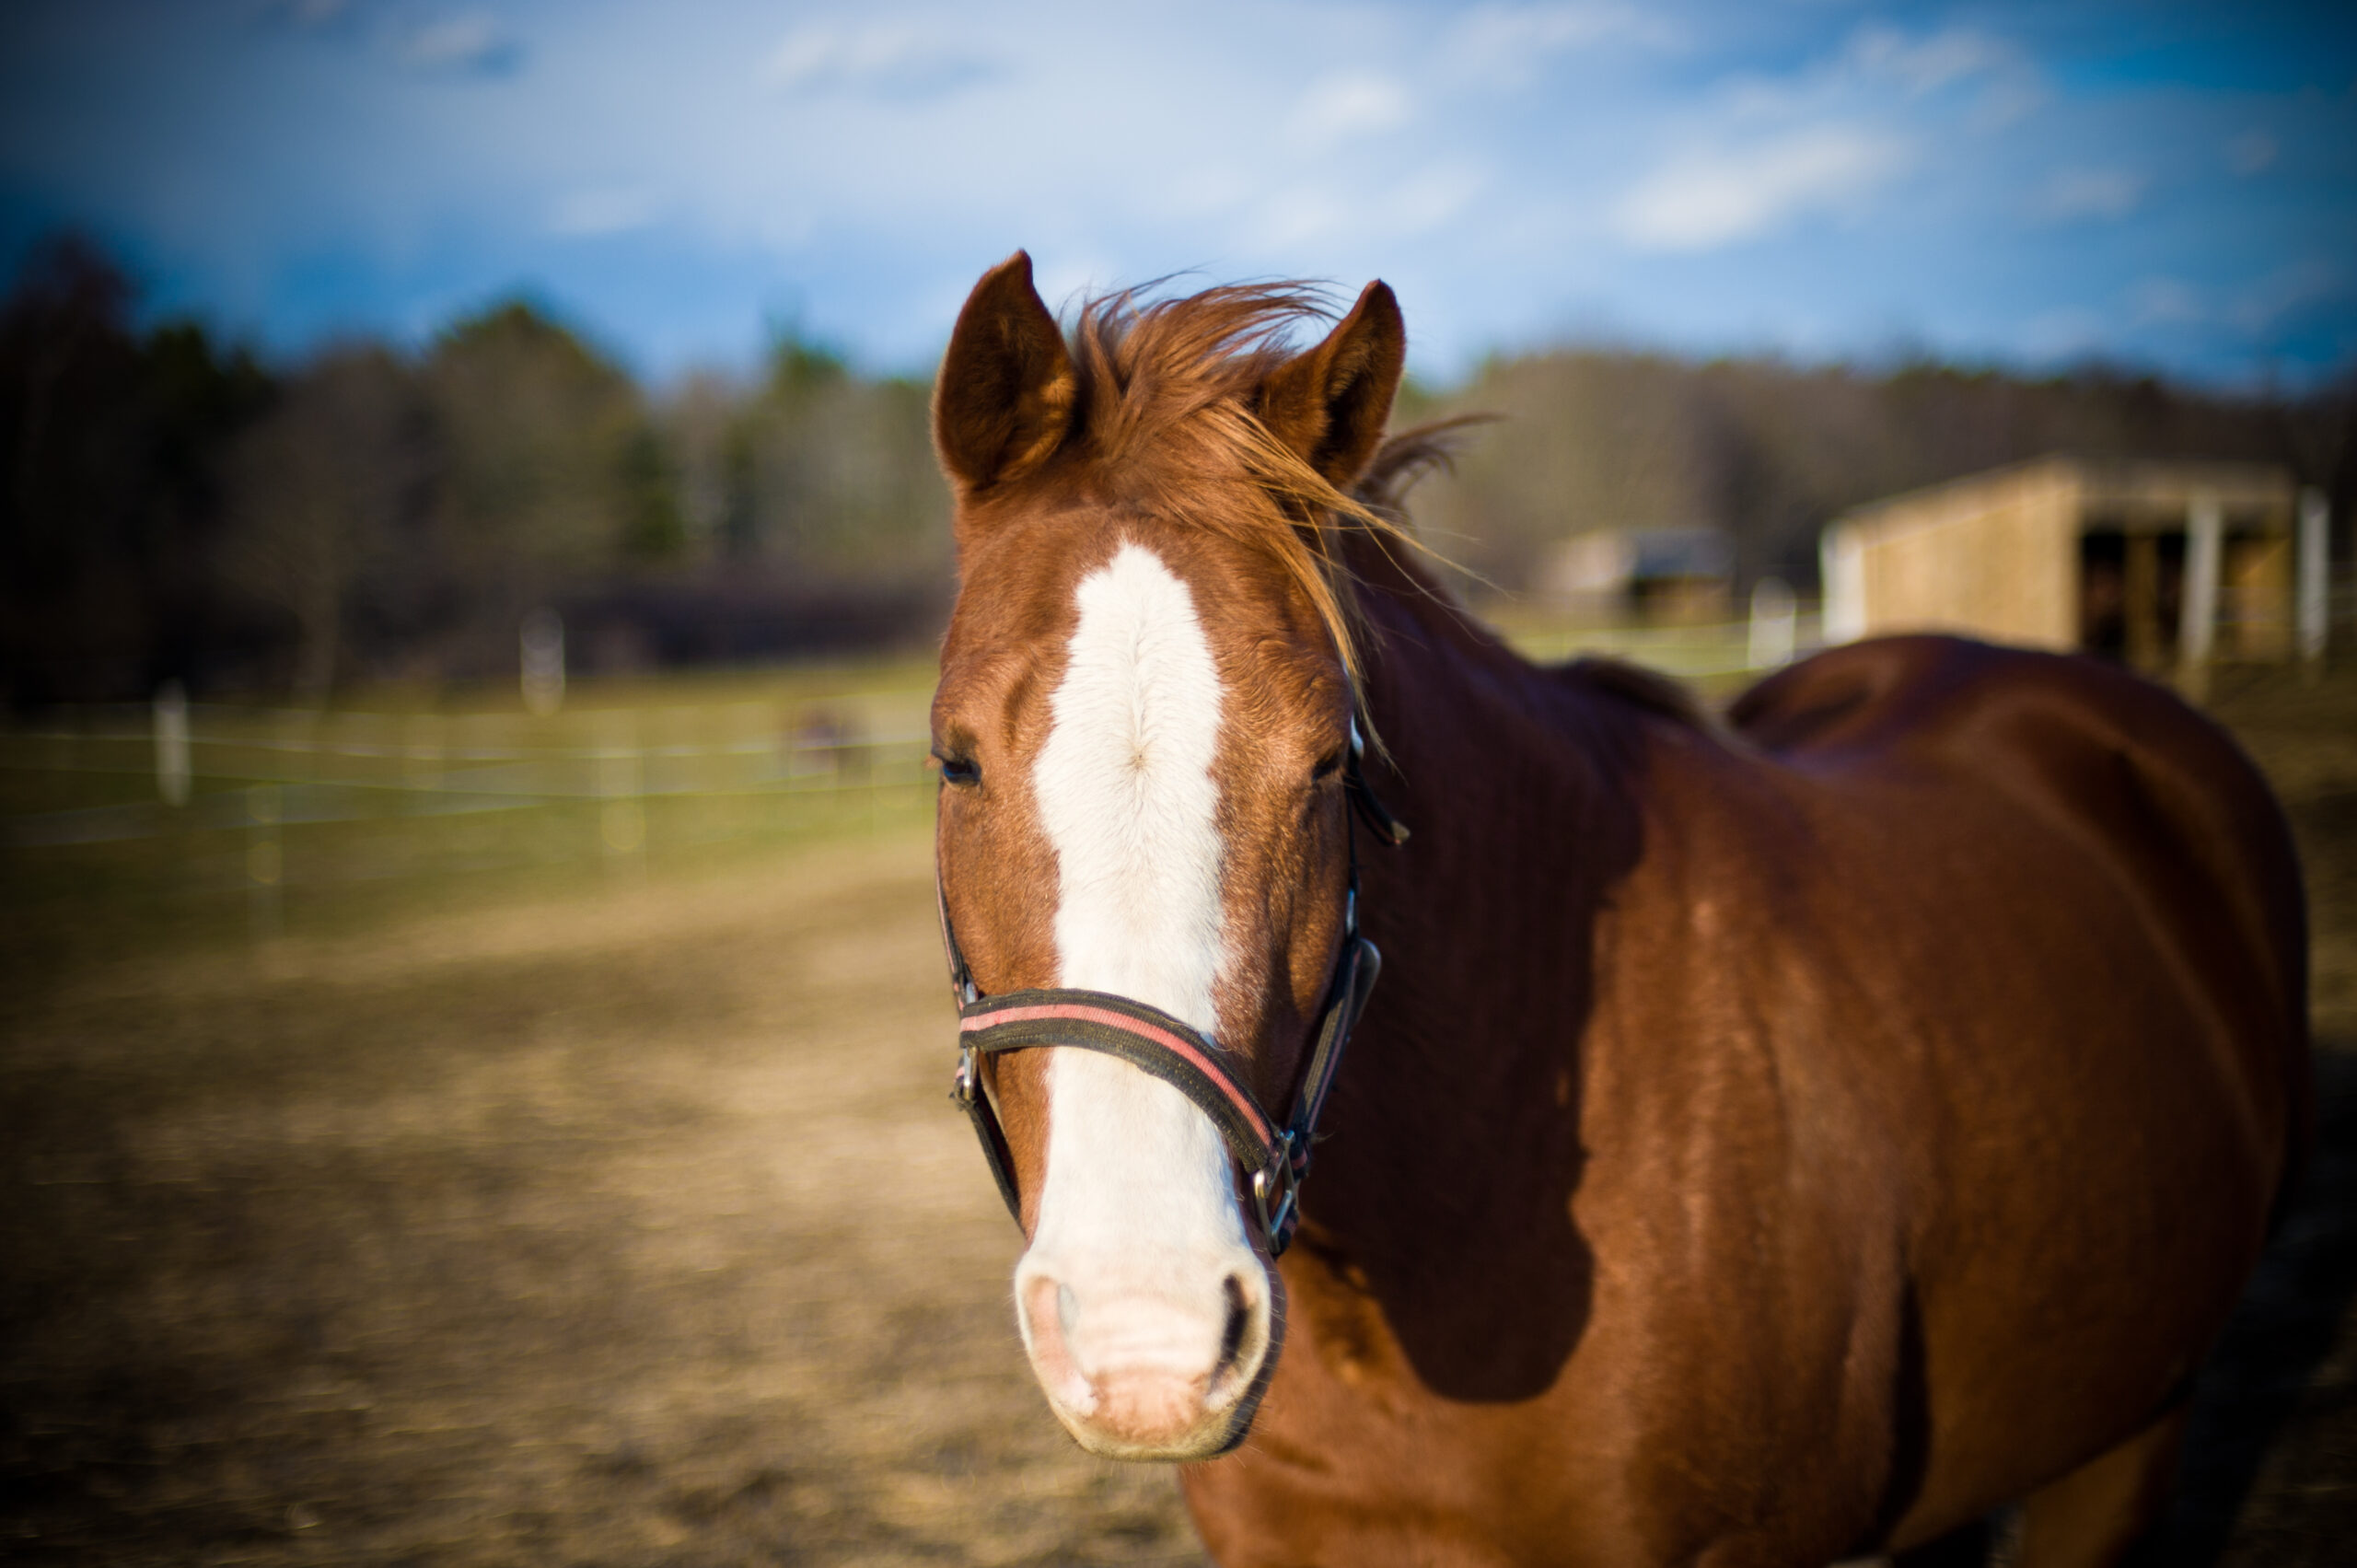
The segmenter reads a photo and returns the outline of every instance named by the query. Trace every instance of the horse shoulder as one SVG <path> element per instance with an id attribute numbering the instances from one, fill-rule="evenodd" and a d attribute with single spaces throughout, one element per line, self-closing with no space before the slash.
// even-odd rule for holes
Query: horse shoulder
<path id="1" fill-rule="evenodd" d="M 1936 638 L 1907 638 L 1839 650 L 1755 688 L 1730 714 L 1738 736 L 1817 796 L 1828 854 L 1852 905 L 1854 969 L 1883 982 L 1885 1007 L 1855 1016 L 1896 1068 L 1887 1078 L 1911 1137 L 1908 1265 L 1923 1351 L 1921 1482 L 1899 1527 L 1920 1532 L 2078 1461 L 2148 1414 L 2218 1328 L 2299 1149 L 2306 1088 L 2298 877 L 2280 813 L 2255 771 L 2217 727 L 2161 689 L 2092 662 Z M 2072 1331 L 2022 1314 L 2022 1302 L 2071 1300 Z"/>
<path id="2" fill-rule="evenodd" d="M 1666 1561 L 1725 1538 L 1745 1538 L 1769 1558 L 1839 1557 L 1874 1527 L 1907 1460 L 1900 1435 L 1909 1314 L 1904 1239 L 1905 1152 L 1894 1135 L 1887 1084 L 1852 1061 L 1866 1046 L 1843 1007 L 1840 935 L 1821 916 L 1817 833 L 1805 787 L 1713 729 L 1664 712 L 1648 723 L 1642 771 L 1643 854 L 1615 893 L 1600 938 L 1598 1006 L 1585 1042 L 1587 1178 L 1573 1205 L 1597 1259 L 1596 1303 L 1581 1354 L 1595 1388 L 1613 1389 L 1635 1435 L 1627 1457 L 1631 1495 L 1646 1500 L 1643 1532 Z"/>

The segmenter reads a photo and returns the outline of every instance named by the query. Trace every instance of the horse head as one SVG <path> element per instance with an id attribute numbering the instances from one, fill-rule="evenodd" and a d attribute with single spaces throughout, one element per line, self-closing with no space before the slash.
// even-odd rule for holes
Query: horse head
<path id="1" fill-rule="evenodd" d="M 1315 347 L 1290 352 L 1285 331 L 1317 311 L 1315 296 L 1287 287 L 1219 289 L 1145 306 L 1120 295 L 1089 305 L 1068 343 L 1018 253 L 983 277 L 961 312 L 935 386 L 935 442 L 954 494 L 960 582 L 931 721 L 942 776 L 936 846 L 945 925 L 968 1001 L 1043 993 L 1130 1010 L 1208 1069 L 1192 1092 L 1119 1051 L 1040 1042 L 973 1059 L 970 1068 L 1028 1244 L 1014 1274 L 1022 1341 L 1053 1411 L 1086 1447 L 1112 1457 L 1206 1458 L 1242 1441 L 1283 1336 L 1283 1289 L 1271 1258 L 1288 1232 L 1248 1168 L 1254 1114 L 1280 1132 L 1327 1026 L 1347 1026 L 1353 962 L 1353 639 L 1338 536 L 1355 508 L 1345 496 L 1379 446 L 1403 363 L 1404 328 L 1389 288 L 1374 283 Z"/>

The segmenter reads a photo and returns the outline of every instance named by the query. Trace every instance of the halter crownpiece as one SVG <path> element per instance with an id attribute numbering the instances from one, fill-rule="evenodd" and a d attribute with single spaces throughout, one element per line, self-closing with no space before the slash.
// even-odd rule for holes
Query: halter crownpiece
<path id="1" fill-rule="evenodd" d="M 1091 1050 L 1118 1057 L 1173 1086 L 1210 1118 L 1248 1179 L 1254 1214 L 1272 1259 L 1286 1250 L 1298 1222 L 1298 1189 L 1309 1167 L 1314 1132 L 1349 1037 L 1380 971 L 1380 953 L 1358 930 L 1356 844 L 1346 818 L 1350 861 L 1342 943 L 1321 1010 L 1317 1034 L 1290 1117 L 1281 1121 L 1262 1106 L 1240 1075 L 1238 1056 L 1182 1021 L 1151 1005 L 1116 994 L 1074 988 L 1032 989 L 987 997 L 981 993 L 959 948 L 936 876 L 937 906 L 959 1017 L 959 1056 L 950 1097 L 970 1116 L 1001 1194 L 1019 1225 L 1020 1204 L 1010 1152 L 978 1063 L 981 1055 L 1052 1046 Z M 1353 712 L 1344 782 L 1353 808 L 1386 844 L 1403 844 L 1410 834 L 1368 786 L 1364 773 L 1364 744 Z"/>

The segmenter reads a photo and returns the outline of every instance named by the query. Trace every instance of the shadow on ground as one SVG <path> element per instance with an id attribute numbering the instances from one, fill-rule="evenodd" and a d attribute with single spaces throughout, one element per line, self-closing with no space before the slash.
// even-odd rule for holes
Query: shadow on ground
<path id="1" fill-rule="evenodd" d="M 2177 1502 L 2162 1534 L 2138 1568 L 2203 1568 L 2211 1563 L 2291 1568 L 2324 1568 L 2348 1562 L 2357 1551 L 2357 1335 L 2351 1334 L 2352 1298 L 2357 1298 L 2357 1040 L 2327 1041 L 2317 1060 L 2318 1141 L 2308 1180 L 2287 1213 L 2220 1345 L 2199 1379 Z"/>

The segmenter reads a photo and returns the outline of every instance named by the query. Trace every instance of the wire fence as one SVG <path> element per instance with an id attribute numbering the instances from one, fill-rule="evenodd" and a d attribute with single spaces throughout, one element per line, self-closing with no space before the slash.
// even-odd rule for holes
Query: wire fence
<path id="1" fill-rule="evenodd" d="M 64 710 L 0 734 L 0 769 L 16 777 L 0 804 L 6 842 L 20 847 L 59 847 L 255 826 L 415 820 L 594 805 L 600 814 L 600 852 L 634 842 L 629 821 L 654 802 L 738 798 L 774 804 L 773 817 L 926 788 L 928 691 L 914 687 L 812 697 L 577 710 L 554 714 L 266 709 L 218 705 L 119 704 Z M 1515 639 L 1535 658 L 1607 652 L 1693 679 L 1735 674 L 1781 662 L 1796 645 L 1793 628 L 1765 646 L 1752 621 L 1701 626 L 1535 631 Z"/>
<path id="2" fill-rule="evenodd" d="M 895 692 L 790 707 L 759 701 L 714 705 L 671 704 L 543 717 L 514 714 L 389 714 L 195 707 L 176 726 L 134 706 L 83 710 L 0 738 L 0 765 L 75 781 L 54 794 L 122 794 L 106 781 L 156 780 L 149 796 L 10 814 L 8 839 L 20 845 L 87 843 L 268 821 L 322 823 L 505 812 L 591 801 L 607 808 L 661 798 L 745 796 L 787 799 L 921 788 L 927 733 L 904 722 L 879 730 L 860 721 L 868 709 L 922 707 L 925 692 Z"/>
<path id="3" fill-rule="evenodd" d="M 927 690 L 891 690 L 718 703 L 673 700 L 550 714 L 266 710 L 173 702 L 64 710 L 0 734 L 0 842 L 17 908 L 127 894 L 208 898 L 243 890 L 259 931 L 281 929 L 289 889 L 311 897 L 366 884 L 589 863 L 634 876 L 654 857 L 772 839 L 845 834 L 922 819 L 929 801 Z"/>
<path id="4" fill-rule="evenodd" d="M 167 692 L 155 703 L 60 710 L 0 734 L 0 838 L 17 905 L 145 893 L 209 900 L 243 890 L 258 931 L 283 928 L 286 897 L 479 871 L 592 865 L 633 876 L 657 859 L 772 839 L 840 835 L 922 821 L 930 806 L 928 688 L 903 682 L 875 690 L 700 702 L 689 682 L 649 690 L 632 706 L 574 705 L 559 712 L 314 711 L 188 703 Z M 1659 629 L 1540 630 L 1516 638 L 1534 657 L 1603 650 L 1697 679 L 1736 672 L 1791 656 L 1797 628 L 1789 614 L 1762 645 L 1758 621 Z"/>
<path id="5" fill-rule="evenodd" d="M 650 858 L 770 838 L 842 834 L 923 820 L 932 791 L 925 676 L 912 670 L 877 689 L 796 695 L 792 677 L 780 677 L 771 694 L 713 702 L 710 684 L 655 685 L 630 706 L 577 704 L 556 713 L 258 709 L 178 702 L 64 709 L 0 734 L 0 848 L 16 891 L 41 883 L 52 896 L 101 895 L 128 887 L 207 895 L 245 889 L 263 927 L 275 923 L 282 892 L 504 867 L 597 863 L 621 874 L 644 869 Z M 1510 637 L 1526 656 L 1547 660 L 1605 653 L 1709 684 L 1770 670 L 1817 645 L 1817 615 L 1786 598 L 1755 601 L 1750 618 L 1692 626 L 1523 626 Z"/>

